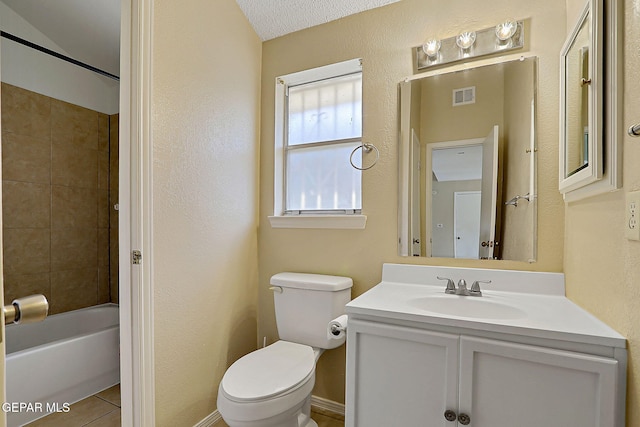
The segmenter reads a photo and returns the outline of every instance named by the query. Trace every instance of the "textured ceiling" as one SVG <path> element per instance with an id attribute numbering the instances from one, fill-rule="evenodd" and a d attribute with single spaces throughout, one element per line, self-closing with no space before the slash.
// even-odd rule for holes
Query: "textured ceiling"
<path id="1" fill-rule="evenodd" d="M 120 0 L 0 0 L 60 47 L 70 56 L 79 61 L 84 62 L 113 74 L 119 75 L 120 6 Z"/>
<path id="2" fill-rule="evenodd" d="M 263 40 L 267 40 L 300 30 L 335 20 L 343 17 L 396 2 L 400 0 L 235 0 L 240 7 L 258 35 Z"/>

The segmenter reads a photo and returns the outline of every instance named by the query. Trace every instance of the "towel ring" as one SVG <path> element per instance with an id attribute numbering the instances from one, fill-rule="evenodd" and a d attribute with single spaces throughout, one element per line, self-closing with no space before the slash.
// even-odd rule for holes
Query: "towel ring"
<path id="1" fill-rule="evenodd" d="M 375 145 L 368 143 L 363 143 L 357 147 L 351 152 L 350 159 L 350 163 L 352 167 L 358 170 L 362 171 L 371 169 L 372 167 L 376 165 L 380 157 L 380 152 Z M 376 158 L 373 163 L 369 166 L 365 168 L 357 167 L 353 162 L 353 156 L 358 149 L 362 149 L 364 153 L 368 153 L 375 149 L 376 154 Z"/>

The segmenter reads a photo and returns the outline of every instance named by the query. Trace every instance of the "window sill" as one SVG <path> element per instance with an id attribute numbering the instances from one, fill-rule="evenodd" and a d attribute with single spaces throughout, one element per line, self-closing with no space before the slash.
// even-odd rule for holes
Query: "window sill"
<path id="1" fill-rule="evenodd" d="M 272 228 L 287 228 L 310 229 L 364 229 L 367 219 L 366 215 L 289 215 L 285 216 L 268 216 Z"/>

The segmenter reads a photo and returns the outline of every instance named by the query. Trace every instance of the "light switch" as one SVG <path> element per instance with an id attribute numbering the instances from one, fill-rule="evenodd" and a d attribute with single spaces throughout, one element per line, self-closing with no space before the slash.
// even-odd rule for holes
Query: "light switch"
<path id="1" fill-rule="evenodd" d="M 626 193 L 625 218 L 625 236 L 630 240 L 640 240 L 640 191 Z"/>

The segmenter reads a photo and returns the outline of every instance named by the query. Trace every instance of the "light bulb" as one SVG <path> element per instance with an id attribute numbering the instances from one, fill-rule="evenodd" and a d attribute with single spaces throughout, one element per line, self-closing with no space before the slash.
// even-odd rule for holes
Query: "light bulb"
<path id="1" fill-rule="evenodd" d="M 439 51 L 441 47 L 441 41 L 437 39 L 430 39 L 424 44 L 423 44 L 422 48 L 424 52 L 428 57 L 432 59 L 437 56 Z"/>
<path id="2" fill-rule="evenodd" d="M 509 19 L 504 22 L 497 25 L 495 30 L 497 38 L 501 41 L 506 41 L 510 39 L 515 33 L 518 27 L 518 23 L 513 20 Z"/>
<path id="3" fill-rule="evenodd" d="M 471 31 L 469 32 L 464 32 L 460 34 L 456 37 L 456 45 L 462 49 L 468 49 L 474 44 L 476 39 L 476 35 L 475 31 Z"/>

